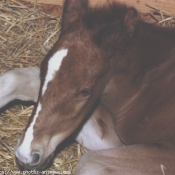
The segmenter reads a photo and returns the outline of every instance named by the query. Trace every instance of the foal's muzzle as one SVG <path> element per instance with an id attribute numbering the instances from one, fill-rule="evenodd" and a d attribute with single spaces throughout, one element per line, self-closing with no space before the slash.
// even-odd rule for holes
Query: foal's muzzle
<path id="1" fill-rule="evenodd" d="M 22 161 L 17 158 L 16 159 L 17 162 L 20 168 L 20 169 L 25 170 L 36 170 L 40 171 L 46 169 L 49 165 L 51 163 L 51 159 L 52 159 L 54 154 L 53 152 L 50 156 L 46 157 L 48 158 L 44 160 L 43 161 L 41 155 L 38 153 L 33 153 L 32 156 L 32 162 L 30 163 L 26 163 Z"/>

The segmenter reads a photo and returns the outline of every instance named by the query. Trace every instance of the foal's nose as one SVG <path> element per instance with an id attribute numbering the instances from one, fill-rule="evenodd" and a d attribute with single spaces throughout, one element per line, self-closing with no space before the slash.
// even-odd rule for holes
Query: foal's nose
<path id="1" fill-rule="evenodd" d="M 30 166 L 31 168 L 36 166 L 40 164 L 41 162 L 41 157 L 42 157 L 40 152 L 31 152 L 31 154 L 24 154 L 24 152 L 19 151 L 21 150 L 16 150 L 16 156 L 19 162 L 19 164 L 21 164 L 23 166 Z"/>
<path id="2" fill-rule="evenodd" d="M 40 153 L 36 152 L 33 152 L 32 155 L 32 160 L 30 164 L 32 166 L 38 165 L 39 164 L 41 160 L 41 156 Z"/>

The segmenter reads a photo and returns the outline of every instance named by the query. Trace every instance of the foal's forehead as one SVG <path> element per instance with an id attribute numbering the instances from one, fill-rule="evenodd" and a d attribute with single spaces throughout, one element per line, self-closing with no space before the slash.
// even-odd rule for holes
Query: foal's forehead
<path id="1" fill-rule="evenodd" d="M 54 77 L 56 72 L 59 71 L 61 64 L 63 60 L 67 54 L 68 53 L 68 49 L 61 49 L 59 50 L 53 54 L 53 56 L 49 59 L 48 64 L 48 66 L 46 74 L 45 79 L 42 90 L 42 95 L 44 94 L 47 88 L 48 83 L 52 80 L 53 80 Z"/>

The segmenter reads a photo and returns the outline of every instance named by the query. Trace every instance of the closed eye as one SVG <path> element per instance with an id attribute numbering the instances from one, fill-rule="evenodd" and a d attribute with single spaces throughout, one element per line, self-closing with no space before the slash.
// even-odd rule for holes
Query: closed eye
<path id="1" fill-rule="evenodd" d="M 84 89 L 80 91 L 83 96 L 89 96 L 91 93 L 91 89 Z"/>
<path id="2" fill-rule="evenodd" d="M 92 90 L 92 88 L 86 88 L 84 89 L 83 89 L 79 91 L 76 92 L 76 96 L 87 97 L 91 94 Z"/>

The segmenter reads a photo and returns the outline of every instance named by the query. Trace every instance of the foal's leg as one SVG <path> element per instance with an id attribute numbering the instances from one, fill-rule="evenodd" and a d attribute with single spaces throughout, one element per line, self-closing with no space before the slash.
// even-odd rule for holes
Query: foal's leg
<path id="1" fill-rule="evenodd" d="M 25 101 L 32 101 L 36 102 L 38 97 L 39 90 L 40 84 L 40 79 L 39 77 L 40 71 L 38 67 L 30 67 L 26 68 L 16 69 L 5 73 L 1 76 L 0 77 L 0 108 L 1 108 L 10 102 L 16 99 L 22 100 Z"/>
<path id="2" fill-rule="evenodd" d="M 175 174 L 175 146 L 151 145 L 134 145 L 132 146 L 123 146 L 112 149 L 95 151 L 88 152 L 87 154 L 83 155 L 79 162 L 76 173 L 76 175 L 171 175 Z"/>

